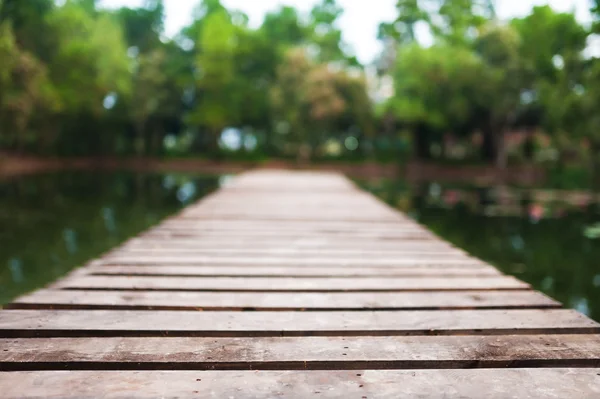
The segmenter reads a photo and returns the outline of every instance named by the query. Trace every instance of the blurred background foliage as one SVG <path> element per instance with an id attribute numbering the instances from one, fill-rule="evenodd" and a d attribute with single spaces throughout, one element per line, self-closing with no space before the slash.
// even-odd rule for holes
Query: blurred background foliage
<path id="1" fill-rule="evenodd" d="M 247 15 L 225 7 L 219 0 L 199 0 L 191 23 L 172 38 L 164 35 L 165 10 L 163 0 L 146 0 L 141 8 L 104 9 L 94 0 L 0 0 L 0 151 L 13 154 L 72 156 L 129 156 L 274 157 L 309 160 L 330 159 L 451 160 L 470 163 L 486 162 L 502 168 L 512 163 L 535 162 L 560 169 L 575 161 L 595 172 L 600 162 L 600 68 L 599 58 L 600 8 L 597 0 L 589 4 L 595 19 L 592 24 L 581 24 L 572 13 L 557 12 L 548 6 L 536 6 L 528 16 L 507 20 L 498 20 L 492 0 L 397 0 L 397 16 L 380 24 L 379 35 L 384 51 L 369 65 L 361 65 L 344 41 L 338 22 L 344 11 L 335 0 L 321 0 L 307 14 L 285 5 L 268 13 L 259 27 L 250 27 Z M 431 46 L 421 43 L 416 32 L 419 26 L 432 36 Z"/>

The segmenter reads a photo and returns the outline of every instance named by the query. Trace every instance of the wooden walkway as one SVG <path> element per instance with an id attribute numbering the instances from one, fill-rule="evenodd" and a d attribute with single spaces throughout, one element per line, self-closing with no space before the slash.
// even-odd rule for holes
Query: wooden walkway
<path id="1" fill-rule="evenodd" d="M 533 290 L 528 285 L 457 249 L 359 189 L 341 175 L 293 172 L 259 171 L 242 174 L 221 190 L 47 288 L 20 298 L 0 313 L 0 398 L 44 397 L 243 398 L 406 398 L 600 398 L 600 325 Z"/>

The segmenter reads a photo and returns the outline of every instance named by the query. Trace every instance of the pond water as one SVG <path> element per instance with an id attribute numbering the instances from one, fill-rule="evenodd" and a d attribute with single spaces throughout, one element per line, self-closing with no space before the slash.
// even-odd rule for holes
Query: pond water
<path id="1" fill-rule="evenodd" d="M 162 219 L 217 188 L 219 184 L 219 177 L 195 177 L 183 175 L 166 175 L 98 172 L 66 172 L 0 181 L 0 304 L 6 303 L 17 296 L 45 285 L 64 275 L 75 267 L 82 264 L 157 223 Z"/>
<path id="2" fill-rule="evenodd" d="M 600 217 L 599 196 L 580 191 L 532 190 L 504 186 L 490 187 L 454 186 L 435 183 L 408 184 L 386 180 L 358 181 L 358 183 L 393 206 L 402 210 L 443 238 L 494 265 L 501 270 L 531 284 L 537 289 L 558 300 L 567 306 L 579 310 L 600 322 Z"/>

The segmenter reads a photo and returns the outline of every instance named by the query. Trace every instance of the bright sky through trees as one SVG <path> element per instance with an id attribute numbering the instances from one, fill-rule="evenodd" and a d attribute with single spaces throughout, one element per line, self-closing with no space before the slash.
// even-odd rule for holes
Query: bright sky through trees
<path id="1" fill-rule="evenodd" d="M 345 12 L 340 21 L 345 41 L 350 44 L 361 62 L 368 63 L 378 54 L 381 48 L 376 39 L 377 30 L 379 23 L 395 18 L 396 13 L 395 6 L 396 0 L 339 0 L 338 3 L 344 8 Z M 571 11 L 575 9 L 577 17 L 582 22 L 590 21 L 589 0 L 496 0 L 497 12 L 500 18 L 521 17 L 530 12 L 533 6 L 548 4 L 558 11 Z M 262 21 L 264 14 L 282 4 L 289 4 L 302 11 L 307 11 L 317 2 L 314 0 L 223 0 L 223 4 L 229 8 L 242 10 L 248 15 L 253 26 L 258 26 Z M 199 0 L 165 0 L 167 18 L 166 30 L 169 35 L 173 35 L 179 32 L 182 27 L 190 23 L 192 16 L 192 11 Z M 116 7 L 125 6 L 136 7 L 142 5 L 144 0 L 101 0 L 100 4 L 107 7 Z M 421 40 L 426 42 L 430 40 L 429 35 L 421 30 L 420 35 Z"/>

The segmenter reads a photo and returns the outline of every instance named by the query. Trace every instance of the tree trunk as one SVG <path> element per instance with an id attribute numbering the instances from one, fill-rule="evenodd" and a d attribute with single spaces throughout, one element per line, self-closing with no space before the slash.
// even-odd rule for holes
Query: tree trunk
<path id="1" fill-rule="evenodd" d="M 427 160 L 431 158 L 430 143 L 429 133 L 426 127 L 418 126 L 413 129 L 413 133 L 414 149 L 416 158 L 420 160 Z"/>
<path id="2" fill-rule="evenodd" d="M 297 166 L 301 166 L 300 167 L 308 165 L 311 161 L 313 156 L 313 150 L 310 144 L 304 143 L 303 143 L 298 146 L 298 150 L 296 160 Z"/>
<path id="3" fill-rule="evenodd" d="M 389 113 L 384 116 L 383 125 L 385 136 L 386 137 L 392 142 L 393 140 L 394 134 L 396 130 L 396 121 L 394 117 L 391 113 Z M 377 147 L 375 146 L 375 155 L 376 159 L 379 154 L 377 152 Z M 384 157 L 386 156 L 385 151 L 383 151 Z"/>
<path id="4" fill-rule="evenodd" d="M 145 154 L 146 146 L 145 140 L 146 142 L 145 133 L 145 122 L 140 121 L 135 125 L 136 133 L 136 137 L 134 147 L 136 153 L 140 158 Z"/>
<path id="5" fill-rule="evenodd" d="M 486 126 L 482 131 L 482 135 L 481 156 L 483 160 L 492 163 L 497 157 L 496 143 L 494 139 L 494 134 L 493 130 L 490 126 Z"/>
<path id="6" fill-rule="evenodd" d="M 593 142 L 590 146 L 590 158 L 591 164 L 590 162 L 591 170 L 591 189 L 595 192 L 600 191 L 600 143 Z"/>
<path id="7" fill-rule="evenodd" d="M 222 130 L 218 128 L 210 128 L 209 131 L 209 138 L 208 155 L 210 159 L 217 160 L 221 160 L 222 156 L 221 150 L 219 145 L 220 133 Z"/>
<path id="8" fill-rule="evenodd" d="M 533 161 L 535 149 L 534 146 L 534 133 L 532 129 L 527 129 L 526 136 L 523 148 L 523 154 L 525 159 L 529 162 Z"/>
<path id="9" fill-rule="evenodd" d="M 264 140 L 263 151 L 263 155 L 269 156 L 269 157 L 274 155 L 275 149 L 274 151 L 273 134 L 273 129 L 271 128 L 267 128 L 264 132 Z M 260 147 L 256 147 L 259 148 L 260 150 Z"/>
<path id="10" fill-rule="evenodd" d="M 151 155 L 158 156 L 162 155 L 163 142 L 162 129 L 156 126 L 151 129 L 150 148 Z"/>
<path id="11" fill-rule="evenodd" d="M 496 155 L 495 164 L 498 169 L 506 169 L 507 165 L 507 156 L 505 138 L 505 134 L 504 129 L 499 129 L 494 135 L 496 146 Z"/>

